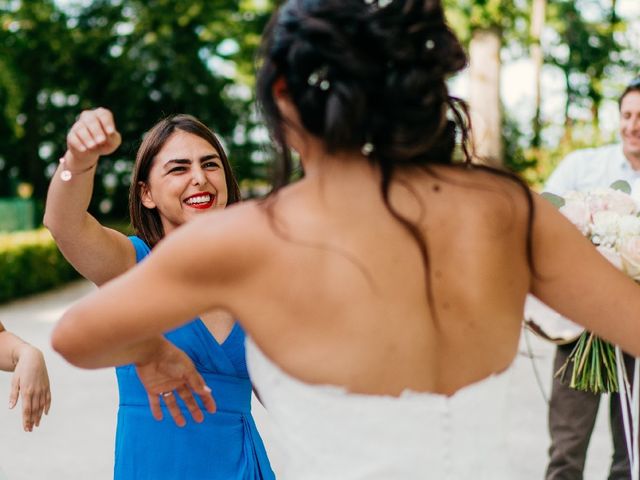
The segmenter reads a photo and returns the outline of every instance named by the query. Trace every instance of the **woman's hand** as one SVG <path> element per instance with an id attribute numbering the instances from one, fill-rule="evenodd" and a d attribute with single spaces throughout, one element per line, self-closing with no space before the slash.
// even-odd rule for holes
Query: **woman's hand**
<path id="1" fill-rule="evenodd" d="M 25 343 L 16 349 L 17 360 L 11 383 L 11 390 L 9 400 L 9 408 L 14 408 L 21 396 L 23 423 L 24 431 L 31 432 L 34 426 L 38 427 L 43 413 L 48 414 L 51 403 L 51 396 L 49 380 L 44 358 L 40 350 Z"/>
<path id="2" fill-rule="evenodd" d="M 97 162 L 100 156 L 107 155 L 116 150 L 121 145 L 121 137 L 116 128 L 112 113 L 104 108 L 98 108 L 94 110 L 86 110 L 82 112 L 70 130 L 67 136 L 67 151 L 63 158 L 66 166 L 72 171 L 80 171 L 89 168 Z"/>
<path id="3" fill-rule="evenodd" d="M 154 343 L 153 349 L 144 361 L 136 363 L 136 369 L 139 377 L 147 391 L 151 410 L 155 420 L 162 420 L 163 416 L 160 404 L 160 398 L 165 403 L 177 426 L 184 426 L 186 422 L 175 397 L 179 395 L 195 421 L 199 423 L 204 420 L 204 415 L 195 400 L 193 393 L 197 394 L 208 412 L 215 413 L 216 406 L 210 390 L 188 356 L 179 349 L 163 338 L 161 342 Z"/>

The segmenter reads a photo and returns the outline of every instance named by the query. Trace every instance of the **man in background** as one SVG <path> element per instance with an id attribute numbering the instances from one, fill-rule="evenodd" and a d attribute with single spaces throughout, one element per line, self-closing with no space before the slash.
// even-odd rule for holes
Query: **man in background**
<path id="1" fill-rule="evenodd" d="M 620 123 L 619 128 L 621 143 L 592 149 L 578 150 L 568 155 L 551 175 L 545 186 L 545 191 L 560 195 L 572 190 L 579 191 L 608 186 L 618 180 L 625 180 L 631 185 L 633 194 L 640 195 L 640 77 L 636 77 L 624 90 L 619 100 Z M 549 428 L 551 439 L 550 458 L 546 473 L 546 480 L 582 480 L 587 450 L 595 423 L 601 395 L 571 389 L 567 384 L 554 377 L 549 407 Z M 630 467 L 623 428 L 621 404 L 618 394 L 611 394 L 610 399 L 610 422 L 614 451 L 608 480 L 627 480 L 631 478 Z M 576 342 L 557 346 L 553 369 L 554 373 L 566 362 Z M 633 358 L 625 354 L 625 364 L 630 375 L 633 367 Z"/>

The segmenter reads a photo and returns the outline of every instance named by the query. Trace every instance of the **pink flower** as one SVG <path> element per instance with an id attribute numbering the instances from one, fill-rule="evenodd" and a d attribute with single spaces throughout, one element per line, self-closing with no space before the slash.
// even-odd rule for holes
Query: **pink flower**
<path id="1" fill-rule="evenodd" d="M 585 202 L 578 198 L 569 200 L 558 210 L 577 227 L 584 236 L 589 235 L 590 213 Z"/>
<path id="2" fill-rule="evenodd" d="M 596 189 L 589 193 L 587 200 L 591 213 L 594 214 L 601 211 L 608 211 L 617 213 L 621 215 L 633 214 L 637 211 L 637 207 L 636 203 L 631 196 L 621 191 L 610 189 Z"/>

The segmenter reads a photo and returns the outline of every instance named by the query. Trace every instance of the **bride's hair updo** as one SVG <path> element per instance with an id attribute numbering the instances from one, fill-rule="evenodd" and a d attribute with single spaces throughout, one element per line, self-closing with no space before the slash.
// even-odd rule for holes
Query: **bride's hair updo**
<path id="1" fill-rule="evenodd" d="M 322 140 L 328 152 L 360 152 L 381 169 L 381 194 L 389 211 L 415 238 L 421 250 L 425 266 L 425 275 L 429 278 L 429 256 L 427 244 L 421 230 L 392 207 L 389 201 L 389 188 L 396 169 L 405 166 L 419 166 L 435 177 L 440 177 L 430 164 L 452 164 L 457 137 L 461 141 L 465 165 L 472 166 L 468 145 L 470 124 L 465 103 L 449 95 L 445 79 L 467 66 L 467 58 L 459 41 L 447 25 L 440 0 L 287 0 L 273 16 L 264 34 L 257 83 L 258 101 L 273 138 L 281 151 L 275 184 L 276 189 L 287 183 L 291 174 L 291 160 L 284 133 L 284 122 L 273 96 L 274 84 L 283 80 L 305 130 Z M 531 195 L 525 184 L 511 174 L 487 167 L 480 168 L 513 178 L 522 186 L 529 204 L 529 227 L 527 235 L 527 258 L 532 269 L 531 234 L 533 207 Z M 427 281 L 430 305 L 435 315 L 431 287 Z"/>
<path id="2" fill-rule="evenodd" d="M 273 84 L 282 77 L 306 130 L 324 141 L 328 151 L 362 151 L 374 161 L 389 165 L 440 163 L 450 163 L 455 142 L 456 126 L 446 115 L 452 104 L 445 81 L 447 77 L 465 67 L 466 56 L 459 42 L 446 24 L 440 0 L 288 0 L 272 19 L 266 30 L 257 85 L 258 98 L 266 120 L 276 141 L 285 147 L 281 118 L 273 97 Z"/>

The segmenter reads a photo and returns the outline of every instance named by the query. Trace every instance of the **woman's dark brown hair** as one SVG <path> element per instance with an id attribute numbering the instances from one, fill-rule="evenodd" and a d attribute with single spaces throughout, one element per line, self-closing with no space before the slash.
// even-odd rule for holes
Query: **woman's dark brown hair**
<path id="1" fill-rule="evenodd" d="M 141 195 L 141 185 L 147 183 L 149 174 L 156 156 L 175 131 L 180 130 L 201 137 L 216 149 L 220 156 L 224 170 L 228 194 L 227 205 L 235 203 L 241 200 L 240 190 L 224 149 L 214 133 L 205 125 L 193 116 L 184 114 L 177 114 L 161 120 L 146 133 L 137 153 L 132 178 L 129 195 L 129 209 L 131 222 L 135 233 L 152 248 L 164 237 L 165 233 L 157 209 L 148 209 L 142 204 Z"/>

